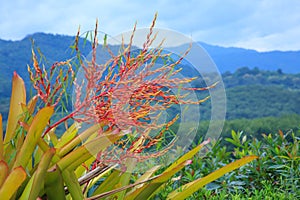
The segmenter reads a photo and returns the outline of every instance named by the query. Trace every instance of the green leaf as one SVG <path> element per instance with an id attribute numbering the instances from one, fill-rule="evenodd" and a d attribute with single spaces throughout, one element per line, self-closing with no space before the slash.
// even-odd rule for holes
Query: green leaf
<path id="1" fill-rule="evenodd" d="M 64 188 L 63 179 L 59 167 L 55 166 L 51 169 L 51 171 L 46 172 L 45 183 L 45 192 L 49 200 L 65 200 L 66 198 Z"/>
<path id="2" fill-rule="evenodd" d="M 104 37 L 103 41 L 104 39 L 103 47 L 106 47 L 107 45 L 107 33 L 106 35 L 105 33 Z"/>
<path id="3" fill-rule="evenodd" d="M 175 162 L 165 170 L 165 172 L 170 171 L 174 168 L 177 167 L 178 164 L 190 159 L 197 153 L 207 144 L 211 141 L 207 140 L 203 142 L 199 145 L 182 156 Z"/>
<path id="4" fill-rule="evenodd" d="M 239 142 L 237 142 L 234 140 L 230 138 L 225 138 L 225 142 L 226 141 L 238 147 L 244 148 L 243 147 Z"/>
<path id="5" fill-rule="evenodd" d="M 125 161 L 126 171 L 121 175 L 118 185 L 117 183 L 117 187 L 121 187 L 129 185 L 131 174 L 131 173 L 136 165 L 137 164 L 137 160 L 134 158 L 129 158 Z M 124 199 L 124 198 L 126 191 L 127 190 L 123 190 L 116 194 L 116 197 L 119 199 Z"/>
<path id="6" fill-rule="evenodd" d="M 83 192 L 82 194 L 81 188 L 78 181 L 76 176 L 74 172 L 74 171 L 65 170 L 62 172 L 62 176 L 65 183 L 71 195 L 73 200 L 80 200 L 84 199 Z"/>
<path id="7" fill-rule="evenodd" d="M 98 188 L 94 191 L 93 195 L 95 195 L 103 193 L 111 190 L 115 188 L 114 187 L 119 181 L 121 172 L 117 170 L 114 171 L 106 178 L 102 184 L 98 186 Z"/>
<path id="8" fill-rule="evenodd" d="M 237 135 L 237 133 L 233 130 L 231 130 L 231 138 L 236 142 L 238 140 Z"/>
<path id="9" fill-rule="evenodd" d="M 35 171 L 33 175 L 27 184 L 20 198 L 20 200 L 36 200 L 41 190 L 42 191 L 44 187 L 44 179 L 46 175 L 47 170 L 51 161 L 51 160 L 55 153 L 55 149 L 53 148 L 51 148 L 42 156 L 41 161 L 40 161 L 36 171 Z"/>
<path id="10" fill-rule="evenodd" d="M 286 167 L 287 166 L 280 164 L 276 164 L 278 165 L 273 165 L 268 167 L 268 169 L 281 169 Z"/>
<path id="11" fill-rule="evenodd" d="M 87 31 L 84 39 L 84 43 L 83 46 L 85 46 L 87 41 L 88 36 L 90 32 L 88 31 Z"/>
<path id="12" fill-rule="evenodd" d="M 149 183 L 139 188 L 132 193 L 129 193 L 131 194 L 125 196 L 125 200 L 142 199 L 147 199 L 163 184 L 170 179 L 170 178 L 184 167 L 187 165 L 191 164 L 191 160 L 187 160 L 172 167 L 173 168 L 165 171 L 156 178 Z"/>
<path id="13" fill-rule="evenodd" d="M 168 195 L 167 199 L 178 200 L 184 199 L 188 197 L 201 188 L 207 184 L 219 178 L 225 174 L 238 168 L 258 158 L 257 156 L 248 156 L 227 165 L 202 178 L 200 178 L 184 185 L 178 190 L 172 192 Z"/>

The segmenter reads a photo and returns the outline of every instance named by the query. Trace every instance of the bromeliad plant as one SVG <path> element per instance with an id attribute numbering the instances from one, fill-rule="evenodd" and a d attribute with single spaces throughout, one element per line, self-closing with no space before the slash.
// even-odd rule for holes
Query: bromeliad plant
<path id="1" fill-rule="evenodd" d="M 79 35 L 78 31 L 74 46 L 77 52 L 77 61 L 84 72 L 85 82 L 76 82 L 74 70 L 71 60 L 55 63 L 48 71 L 40 66 L 37 57 L 33 50 L 33 68 L 28 68 L 33 85 L 38 94 L 26 103 L 26 93 L 23 80 L 15 73 L 13 77 L 10 110 L 5 134 L 3 134 L 1 114 L 0 118 L 0 195 L 1 199 L 128 199 L 148 199 L 161 189 L 168 180 L 180 170 L 191 163 L 192 158 L 208 141 L 204 142 L 184 155 L 160 173 L 156 174 L 160 166 L 155 166 L 144 173 L 136 176 L 129 169 L 132 157 L 137 162 L 163 155 L 168 148 L 153 154 L 146 152 L 161 142 L 169 128 L 180 117 L 176 115 L 164 124 L 155 123 L 159 117 L 159 111 L 163 111 L 175 104 L 198 104 L 206 100 L 194 101 L 186 101 L 183 96 L 176 96 L 165 87 L 190 91 L 211 89 L 214 85 L 204 88 L 186 88 L 181 86 L 194 80 L 194 78 L 177 79 L 172 77 L 181 70 L 174 70 L 184 57 L 184 55 L 171 64 L 167 63 L 162 67 L 150 70 L 158 59 L 167 59 L 170 55 L 164 54 L 161 46 L 154 48 L 149 48 L 156 37 L 152 32 L 155 22 L 155 17 L 142 50 L 137 54 L 131 51 L 131 41 L 128 46 L 123 44 L 120 52 L 115 56 L 111 51 L 111 59 L 104 64 L 98 65 L 96 61 L 97 39 L 97 24 L 95 31 L 92 47 L 93 56 L 90 62 L 83 60 L 78 47 Z M 168 199 L 184 199 L 206 184 L 239 167 L 253 160 L 257 156 L 248 156 L 217 170 L 209 175 L 193 181 L 172 192 L 168 195 Z M 62 99 L 66 92 L 66 84 L 73 81 L 76 88 L 76 94 L 74 110 L 53 123 L 52 116 L 59 105 L 63 103 Z M 70 119 L 74 120 L 72 125 L 67 127 L 66 131 L 59 138 L 56 134 L 56 127 Z M 78 134 L 81 123 L 91 123 L 90 127 Z M 157 113 L 150 125 L 148 117 L 152 112 Z M 150 133 L 157 129 L 157 133 L 154 137 Z M 155 74 L 155 78 L 147 79 Z M 37 106 L 38 101 L 43 102 Z"/>

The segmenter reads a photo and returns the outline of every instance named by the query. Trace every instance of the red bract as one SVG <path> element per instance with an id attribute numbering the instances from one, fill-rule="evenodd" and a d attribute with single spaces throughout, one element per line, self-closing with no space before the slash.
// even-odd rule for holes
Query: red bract
<path id="1" fill-rule="evenodd" d="M 151 46 L 156 37 L 153 33 L 153 28 L 155 24 L 155 18 L 142 49 L 135 49 L 132 43 L 135 32 L 135 27 L 134 27 L 129 44 L 122 43 L 116 56 L 107 44 L 103 46 L 107 52 L 109 52 L 111 57 L 103 64 L 97 64 L 97 39 L 94 40 L 91 61 L 81 62 L 85 79 L 81 82 L 77 80 L 76 85 L 75 119 L 81 122 L 98 123 L 104 123 L 107 128 L 112 129 L 116 128 L 130 132 L 131 136 L 124 136 L 121 141 L 115 143 L 116 147 L 107 152 L 101 152 L 98 158 L 103 161 L 116 162 L 123 160 L 127 157 L 134 157 L 139 161 L 153 157 L 162 155 L 169 147 L 162 151 L 149 155 L 146 150 L 154 146 L 163 139 L 165 131 L 176 122 L 180 115 L 176 115 L 171 119 L 163 124 L 158 123 L 160 114 L 175 105 L 186 104 L 200 104 L 208 98 L 197 101 L 186 100 L 190 91 L 201 90 L 207 90 L 215 85 L 204 88 L 193 88 L 184 86 L 196 79 L 194 78 L 179 78 L 176 76 L 181 70 L 176 68 L 188 53 L 189 49 L 176 61 L 172 62 L 167 62 L 172 54 L 163 52 L 162 43 L 154 48 Z M 186 90 L 184 94 L 174 94 L 173 90 Z M 156 130 L 157 134 L 150 136 L 150 132 Z M 159 59 L 163 64 L 156 64 Z M 95 39 L 97 36 L 97 30 L 95 30 Z M 141 155 L 142 152 L 146 154 Z"/>
<path id="2" fill-rule="evenodd" d="M 71 77 L 71 81 L 74 77 L 74 72 L 70 63 L 70 60 L 67 61 L 57 62 L 52 65 L 50 69 L 50 73 L 49 74 L 45 68 L 41 69 L 36 56 L 34 50 L 32 50 L 33 68 L 32 70 L 28 65 L 28 71 L 34 88 L 37 92 L 37 94 L 41 100 L 45 103 L 45 106 L 56 106 L 60 101 L 62 96 L 65 91 L 65 86 L 70 80 L 69 78 Z"/>
<path id="3" fill-rule="evenodd" d="M 109 162 L 118 163 L 128 157 L 133 157 L 140 161 L 153 157 L 159 156 L 165 153 L 173 144 L 176 138 L 166 147 L 160 151 L 151 154 L 147 153 L 147 149 L 153 148 L 164 139 L 165 133 L 180 117 L 180 114 L 175 114 L 169 119 L 163 123 L 159 122 L 162 113 L 166 111 L 174 105 L 189 104 L 200 104 L 208 98 L 195 101 L 188 99 L 189 93 L 198 90 L 207 90 L 215 85 L 203 88 L 196 88 L 186 87 L 196 78 L 177 78 L 181 70 L 178 66 L 188 53 L 189 49 L 180 57 L 175 61 L 170 62 L 172 54 L 166 53 L 162 47 L 163 41 L 157 46 L 153 48 L 152 45 L 157 35 L 153 33 L 156 17 L 155 16 L 142 49 L 136 49 L 133 45 L 133 39 L 135 35 L 136 25 L 134 27 L 129 44 L 122 43 L 115 55 L 110 46 L 106 44 L 101 47 L 111 56 L 105 63 L 97 64 L 97 22 L 92 45 L 92 59 L 89 61 L 81 59 L 80 52 L 78 47 L 79 37 L 79 30 L 76 38 L 74 48 L 77 52 L 78 57 L 83 73 L 84 80 L 74 80 L 75 92 L 74 110 L 66 116 L 53 124 L 44 132 L 43 136 L 47 134 L 52 128 L 69 119 L 72 118 L 79 122 L 92 123 L 100 123 L 104 129 L 117 129 L 127 133 L 124 137 L 106 152 L 100 152 L 97 158 L 102 162 Z M 69 61 L 54 64 L 50 72 L 50 77 L 54 77 L 54 71 L 60 66 L 66 65 L 68 70 L 65 73 L 61 72 L 57 74 L 54 82 L 49 81 L 46 70 L 41 70 L 37 63 L 34 53 L 33 53 L 35 73 L 29 69 L 32 80 L 40 98 L 44 101 L 46 105 L 56 105 L 60 100 L 63 91 L 62 86 L 67 80 L 69 76 L 73 76 L 73 71 Z M 183 94 L 177 91 L 185 91 Z M 154 130 L 157 134 L 152 134 Z"/>

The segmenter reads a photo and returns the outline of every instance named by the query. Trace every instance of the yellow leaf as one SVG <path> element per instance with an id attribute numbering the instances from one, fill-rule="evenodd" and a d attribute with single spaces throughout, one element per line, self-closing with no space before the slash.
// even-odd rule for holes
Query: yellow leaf
<path id="1" fill-rule="evenodd" d="M 37 95 L 35 96 L 29 101 L 27 105 L 29 113 L 31 114 L 35 111 L 34 110 L 37 103 L 38 97 Z"/>
<path id="2" fill-rule="evenodd" d="M 97 195 L 100 194 L 113 190 L 116 185 L 119 181 L 122 173 L 120 171 L 116 170 L 114 170 L 103 182 L 103 183 L 98 186 L 100 187 L 96 187 L 98 188 L 93 192 L 93 195 Z"/>
<path id="3" fill-rule="evenodd" d="M 76 122 L 74 124 L 67 129 L 59 140 L 58 142 L 55 146 L 55 148 L 60 148 L 71 141 L 71 139 L 72 141 L 77 134 L 80 124 Z"/>
<path id="4" fill-rule="evenodd" d="M 0 189 L 2 185 L 7 177 L 9 170 L 9 168 L 5 161 L 1 160 L 0 163 L 0 173 L 1 171 L 0 176 Z"/>
<path id="5" fill-rule="evenodd" d="M 170 166 L 157 178 L 152 181 L 148 184 L 143 186 L 136 189 L 132 192 L 128 193 L 126 197 L 124 198 L 127 200 L 136 199 L 142 199 L 150 196 L 155 192 L 172 176 L 178 171 L 191 162 L 190 159 L 197 153 L 207 144 L 211 141 L 207 140 L 206 140 L 196 147 L 182 156 L 175 162 Z"/>
<path id="6" fill-rule="evenodd" d="M 50 118 L 54 111 L 54 109 L 51 105 L 50 107 L 46 107 L 40 110 L 34 118 L 29 128 L 28 132 L 26 136 L 23 144 L 20 150 L 17 155 L 16 160 L 14 164 L 15 167 L 20 165 L 24 167 L 25 168 L 33 152 L 37 145 L 38 141 Z"/>
<path id="7" fill-rule="evenodd" d="M 22 107 L 21 105 L 26 103 L 26 94 L 24 82 L 17 74 L 18 73 L 14 72 L 12 83 L 12 92 L 10 102 L 10 107 L 7 122 L 6 131 L 4 140 L 3 145 L 4 143 L 4 157 L 7 162 L 10 160 L 13 153 L 14 148 L 11 142 L 11 140 L 15 137 L 15 133 L 16 129 L 18 126 L 18 122 L 19 120 L 22 116 L 23 112 Z M 8 163 L 8 164 L 11 168 L 12 163 Z"/>
<path id="8" fill-rule="evenodd" d="M 108 135 L 101 135 L 95 138 L 91 141 L 76 149 L 71 152 L 63 157 L 57 164 L 59 167 L 61 171 L 65 170 L 66 168 L 74 170 L 84 162 L 93 157 L 99 152 L 105 149 L 112 144 L 117 140 L 124 135 L 123 133 L 119 132 L 114 132 Z"/>
<path id="9" fill-rule="evenodd" d="M 169 194 L 167 198 L 168 199 L 176 200 L 180 200 L 184 199 L 188 197 L 201 188 L 207 184 L 219 178 L 225 174 L 238 168 L 258 158 L 257 156 L 248 156 L 227 165 L 202 178 L 200 178 L 194 181 L 188 183 L 184 185 L 180 188 L 180 191 L 174 191 Z"/>
<path id="10" fill-rule="evenodd" d="M 140 177 L 135 181 L 136 183 L 145 181 L 149 179 L 150 179 L 150 177 L 162 166 L 156 165 L 158 166 L 155 166 L 148 170 Z M 139 188 L 143 187 L 145 184 L 146 183 L 142 184 L 141 184 L 134 187 L 131 191 L 126 194 L 129 195 L 135 191 Z"/>
<path id="11" fill-rule="evenodd" d="M 68 143 L 59 149 L 58 150 L 58 154 L 61 158 L 62 157 L 71 151 L 75 147 L 83 141 L 84 141 L 88 138 L 95 133 L 96 133 L 100 130 L 101 126 L 98 124 L 96 124 L 87 129 L 85 131 L 78 135 L 74 138 Z"/>
<path id="12" fill-rule="evenodd" d="M 15 193 L 19 188 L 26 178 L 26 174 L 25 170 L 21 167 L 16 167 L 18 168 L 14 168 L 10 174 L 9 174 L 0 190 L 0 195 L 1 199 L 10 199 Z"/>
<path id="13" fill-rule="evenodd" d="M 76 167 L 75 173 L 77 178 L 78 176 L 78 178 L 85 174 L 86 171 L 87 173 L 87 170 L 86 166 L 90 166 L 95 160 L 94 156 L 93 158 L 92 156 L 91 158 L 84 162 L 84 164 L 80 165 L 77 169 Z"/>
<path id="14" fill-rule="evenodd" d="M 131 147 L 130 151 L 133 152 L 139 149 L 143 145 L 146 140 L 144 136 L 142 135 L 136 142 L 135 140 L 135 144 L 134 142 L 132 149 Z"/>
<path id="15" fill-rule="evenodd" d="M 55 147 L 56 147 L 57 143 L 58 143 L 58 139 L 55 132 L 55 128 L 52 128 L 48 133 L 46 136 L 49 144 L 50 140 Z"/>
<path id="16" fill-rule="evenodd" d="M 87 188 L 86 193 L 87 193 L 90 188 L 95 186 L 96 183 L 99 182 L 99 179 L 111 172 L 115 167 L 116 166 L 112 166 L 112 167 L 107 168 L 104 170 L 100 170 L 103 172 L 101 173 L 90 181 Z M 100 186 L 101 188 L 101 185 L 104 186 L 104 182 L 97 188 L 97 190 Z M 109 189 L 107 184 L 106 186 L 105 184 L 105 188 L 108 189 Z M 104 180 L 107 182 L 106 179 L 107 181 L 108 177 Z M 102 168 L 98 166 L 96 169 L 98 168 Z M 94 193 L 96 192 L 95 190 Z"/>
<path id="17" fill-rule="evenodd" d="M 9 113 L 7 123 L 6 133 L 5 135 L 4 144 L 6 144 L 10 142 L 14 135 L 16 127 L 17 127 L 18 121 L 21 116 L 23 112 L 22 109 L 21 104 L 26 104 L 26 92 L 24 82 L 21 77 L 18 76 L 16 72 L 14 72 L 12 83 L 12 92 L 11 96 Z"/>
<path id="18" fill-rule="evenodd" d="M 50 148 L 50 147 L 43 138 L 39 138 L 38 140 L 38 144 L 37 142 L 39 148 L 38 149 L 37 153 L 38 155 L 36 156 L 39 156 L 39 151 L 44 153 L 48 151 Z M 54 163 L 58 162 L 61 158 L 56 154 L 55 153 L 52 159 L 52 160 Z M 56 151 L 57 153 L 57 148 Z"/>
<path id="19" fill-rule="evenodd" d="M 4 154 L 3 139 L 3 131 L 2 120 L 2 116 L 0 113 L 0 160 L 3 160 L 4 158 Z"/>
<path id="20" fill-rule="evenodd" d="M 281 138 L 282 139 L 284 139 L 284 135 L 282 131 L 283 130 L 280 130 L 278 131 Z"/>
<path id="21" fill-rule="evenodd" d="M 137 189 L 133 192 L 129 194 L 126 195 L 124 199 L 126 200 L 139 199 L 147 199 L 155 192 L 159 189 L 161 185 L 162 185 L 170 179 L 170 178 L 184 167 L 190 164 L 191 164 L 191 160 L 187 160 L 180 163 L 168 170 L 169 171 L 166 170 L 159 175 L 154 179 L 147 184 Z"/>

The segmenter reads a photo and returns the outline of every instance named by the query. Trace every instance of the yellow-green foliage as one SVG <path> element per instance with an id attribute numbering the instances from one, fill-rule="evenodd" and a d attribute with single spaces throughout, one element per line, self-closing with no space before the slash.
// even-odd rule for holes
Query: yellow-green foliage
<path id="1" fill-rule="evenodd" d="M 95 137 L 95 133 L 101 127 L 98 125 L 93 126 L 82 133 L 80 139 L 77 131 L 76 125 L 70 127 L 60 139 L 53 135 L 44 140 L 41 136 L 53 112 L 53 107 L 49 106 L 41 109 L 33 116 L 34 98 L 30 103 L 26 104 L 24 99 L 25 89 L 23 81 L 16 73 L 13 78 L 13 83 L 10 116 L 16 116 L 9 118 L 7 126 L 10 132 L 6 132 L 4 139 L 0 139 L 0 173 L 0 195 L 1 199 L 35 199 L 45 196 L 49 199 L 94 199 L 118 197 L 120 199 L 147 199 L 159 191 L 164 184 L 176 173 L 191 162 L 192 157 L 206 144 L 204 143 L 193 149 L 158 175 L 154 175 L 159 168 L 159 165 L 148 171 L 135 183 L 129 184 L 131 176 L 130 172 L 123 173 L 110 167 L 95 168 L 93 171 L 88 171 L 82 164 L 89 165 L 95 160 L 92 148 L 98 146 L 97 150 L 106 148 L 110 143 L 106 142 L 108 138 L 112 143 L 122 136 L 122 132 L 112 134 L 111 131 L 107 131 L 104 135 Z M 253 160 L 257 156 L 248 156 L 226 166 L 214 172 L 207 176 L 182 186 L 182 190 L 170 192 L 169 199 L 184 199 L 208 183 L 218 178 L 224 174 L 237 168 Z M 86 191 L 92 187 L 96 187 L 93 193 L 89 198 Z M 98 186 L 94 186 L 100 178 L 105 178 L 104 182 Z M 2 119 L 0 115 L 0 130 L 1 136 L 3 135 L 2 126 Z M 25 126 L 25 115 L 30 116 Z M 86 143 L 81 144 L 82 138 L 88 139 Z M 34 164 L 31 163 L 33 156 L 35 160 Z M 54 144 L 54 148 L 50 146 L 50 143 Z M 87 176 L 91 174 L 95 176 Z"/>

